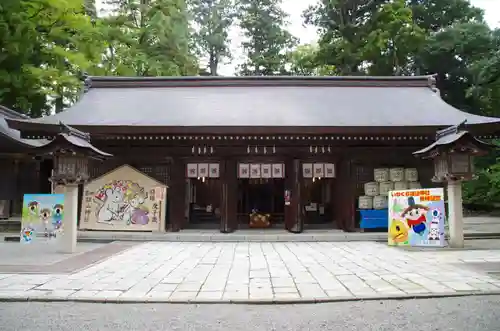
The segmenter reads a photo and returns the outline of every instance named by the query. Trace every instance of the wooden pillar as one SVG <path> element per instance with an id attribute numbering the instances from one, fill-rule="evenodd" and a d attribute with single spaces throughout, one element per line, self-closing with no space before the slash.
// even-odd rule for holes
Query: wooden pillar
<path id="1" fill-rule="evenodd" d="M 355 227 L 355 205 L 356 201 L 355 194 L 355 180 L 351 170 L 351 164 L 349 158 L 346 157 L 341 159 L 336 170 L 336 185 L 335 194 L 336 200 L 335 213 L 339 228 L 345 231 L 353 231 Z"/>
<path id="2" fill-rule="evenodd" d="M 289 231 L 295 233 L 299 233 L 303 231 L 303 216 L 301 198 L 301 192 L 302 184 L 301 186 L 302 177 L 300 174 L 300 160 L 294 159 L 287 162 L 285 166 L 285 190 L 290 190 L 291 198 L 290 204 L 285 206 L 284 219 L 285 217 L 285 228 Z"/>
<path id="3" fill-rule="evenodd" d="M 236 160 L 228 159 L 221 163 L 221 182 L 221 218 L 220 231 L 223 233 L 229 233 L 235 231 L 238 226 L 237 213 L 238 193 L 237 164 Z"/>
<path id="4" fill-rule="evenodd" d="M 168 209 L 169 219 L 167 224 L 168 230 L 174 232 L 180 231 L 185 226 L 185 205 L 186 187 L 185 180 L 186 176 L 185 165 L 182 159 L 174 159 L 170 166 L 170 183 L 168 191 Z"/>
<path id="5" fill-rule="evenodd" d="M 20 189 L 21 182 L 20 177 L 20 160 L 16 158 L 13 162 L 14 171 L 13 169 L 12 187 L 13 193 L 12 192 L 11 208 L 10 215 L 17 215 L 22 216 L 22 211 L 23 197 L 24 199 L 23 193 Z"/>

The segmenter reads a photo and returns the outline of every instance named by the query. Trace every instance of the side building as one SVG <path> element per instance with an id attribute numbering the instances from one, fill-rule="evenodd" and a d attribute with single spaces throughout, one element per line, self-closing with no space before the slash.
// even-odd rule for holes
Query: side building
<path id="1" fill-rule="evenodd" d="M 36 193 L 45 192 L 49 193 L 51 189 L 49 180 L 51 169 L 51 162 L 38 162 L 28 153 L 35 148 L 43 145 L 49 141 L 41 139 L 28 139 L 22 138 L 19 131 L 8 127 L 6 119 L 21 120 L 29 120 L 29 117 L 18 113 L 6 107 L 0 106 L 0 212 L 0 219 L 4 220 L 13 217 L 18 217 L 21 215 L 23 194 L 28 193 Z"/>

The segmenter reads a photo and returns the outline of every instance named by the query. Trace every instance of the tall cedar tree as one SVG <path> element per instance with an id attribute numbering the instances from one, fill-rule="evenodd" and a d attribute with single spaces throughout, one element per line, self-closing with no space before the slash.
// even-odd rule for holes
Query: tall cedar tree
<path id="1" fill-rule="evenodd" d="M 184 0 L 106 0 L 107 4 L 114 9 L 111 14 L 106 20 L 106 28 L 103 32 L 108 50 L 102 66 L 107 69 L 105 74 L 147 76 L 180 76 L 198 73 L 196 60 L 189 46 L 191 35 L 189 27 L 187 8 Z"/>
<path id="2" fill-rule="evenodd" d="M 194 42 L 197 52 L 202 59 L 206 59 L 207 63 L 207 68 L 211 76 L 217 76 L 220 63 L 225 59 L 231 59 L 229 47 L 230 46 L 229 31 L 232 25 L 235 15 L 235 9 L 234 0 L 190 0 L 189 4 L 190 10 L 194 24 Z"/>
<path id="3" fill-rule="evenodd" d="M 295 38 L 287 31 L 285 26 L 287 17 L 286 13 L 280 8 L 281 0 L 240 0 L 238 7 L 238 15 L 239 25 L 246 39 L 242 44 L 246 59 L 239 69 L 239 74 L 247 76 L 278 75 L 286 73 L 286 68 L 288 60 L 288 54 L 291 49 L 296 43 Z"/>

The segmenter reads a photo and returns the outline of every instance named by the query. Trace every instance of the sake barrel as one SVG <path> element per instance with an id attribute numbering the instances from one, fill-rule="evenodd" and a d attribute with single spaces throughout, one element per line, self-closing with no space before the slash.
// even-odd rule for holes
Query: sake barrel
<path id="1" fill-rule="evenodd" d="M 376 182 L 369 182 L 364 184 L 364 189 L 365 195 L 370 196 L 374 196 L 379 195 L 379 184 Z"/>
<path id="2" fill-rule="evenodd" d="M 404 168 L 391 168 L 389 171 L 389 176 L 391 181 L 396 182 L 403 181 L 405 172 L 404 173 Z"/>
<path id="3" fill-rule="evenodd" d="M 369 196 L 360 196 L 358 200 L 358 208 L 361 209 L 372 209 L 373 207 L 373 197 Z"/>
<path id="4" fill-rule="evenodd" d="M 394 183 L 390 181 L 385 181 L 387 182 L 381 182 L 379 185 L 379 194 L 382 196 L 387 196 L 389 191 L 393 190 L 394 188 Z"/>
<path id="5" fill-rule="evenodd" d="M 404 190 L 408 189 L 408 182 L 404 181 L 396 181 L 398 182 L 394 182 L 394 190 Z"/>
<path id="6" fill-rule="evenodd" d="M 412 181 L 408 182 L 408 188 L 411 189 L 418 189 L 422 188 L 421 184 L 419 183 L 421 182 L 415 181 Z"/>
<path id="7" fill-rule="evenodd" d="M 379 195 L 374 197 L 373 198 L 373 208 L 376 209 L 387 209 L 388 207 L 388 198 L 387 196 L 383 196 Z"/>
<path id="8" fill-rule="evenodd" d="M 415 168 L 406 168 L 405 170 L 405 174 L 404 176 L 406 181 L 410 182 L 414 182 L 418 181 L 418 170 Z"/>
<path id="9" fill-rule="evenodd" d="M 377 182 L 384 182 L 389 181 L 389 169 L 387 168 L 378 168 L 374 169 L 374 180 Z"/>

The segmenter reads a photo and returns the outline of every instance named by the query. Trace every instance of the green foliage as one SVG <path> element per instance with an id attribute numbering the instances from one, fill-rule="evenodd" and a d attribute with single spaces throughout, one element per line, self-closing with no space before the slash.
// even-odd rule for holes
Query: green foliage
<path id="1" fill-rule="evenodd" d="M 191 32 L 189 26 L 187 8 L 184 0 L 152 0 L 146 1 L 110 0 L 106 2 L 114 9 L 109 17 L 103 19 L 102 35 L 106 45 L 107 51 L 104 56 L 103 67 L 106 75 L 151 76 L 178 76 L 196 74 L 198 70 L 197 60 L 190 49 Z"/>
<path id="2" fill-rule="evenodd" d="M 364 61 L 368 63 L 367 72 L 372 75 L 399 75 L 411 72 L 412 59 L 412 55 L 418 53 L 422 46 L 425 39 L 425 35 L 424 30 L 414 23 L 413 14 L 411 8 L 406 5 L 404 0 L 396 0 L 383 5 L 373 14 L 368 23 L 368 30 L 359 54 Z"/>
<path id="3" fill-rule="evenodd" d="M 479 98 L 476 98 L 466 92 L 470 90 L 474 83 L 475 67 L 486 58 L 487 58 L 496 46 L 494 40 L 494 35 L 488 26 L 483 23 L 458 23 L 444 29 L 437 33 L 432 34 L 428 36 L 425 47 L 422 52 L 418 54 L 417 59 L 421 73 L 434 73 L 438 74 L 438 88 L 440 88 L 443 99 L 458 108 L 473 113 L 479 113 L 484 114 L 482 107 L 478 102 Z"/>
<path id="4" fill-rule="evenodd" d="M 229 37 L 229 31 L 235 17 L 235 5 L 233 0 L 190 0 L 190 6 L 193 20 L 195 24 L 194 45 L 197 49 L 198 55 L 207 59 L 210 75 L 216 76 L 219 65 L 222 60 L 231 58 L 229 47 L 230 40 Z"/>
<path id="5" fill-rule="evenodd" d="M 335 66 L 341 75 L 352 75 L 360 74 L 362 70 L 363 59 L 361 52 L 365 44 L 367 38 L 367 34 L 371 31 L 367 21 L 373 22 L 372 18 L 374 14 L 387 0 L 320 0 L 318 4 L 307 9 L 304 14 L 305 22 L 317 26 L 320 32 L 318 56 L 317 58 L 320 64 Z"/>
<path id="6" fill-rule="evenodd" d="M 287 71 L 292 75 L 305 76 L 332 76 L 337 74 L 336 67 L 329 65 L 319 65 L 317 60 L 318 54 L 318 45 L 313 45 L 308 44 L 306 45 L 301 45 L 297 46 L 294 50 L 290 52 L 288 56 L 290 62 L 290 66 Z"/>
<path id="7" fill-rule="evenodd" d="M 54 107 L 59 111 L 67 103 L 72 101 L 80 87 L 78 76 L 82 71 L 88 70 L 99 55 L 99 44 L 95 42 L 95 31 L 89 18 L 83 10 L 83 0 L 41 0 L 37 1 L 21 0 L 5 0 L 0 3 L 0 48 L 2 52 L 0 56 L 0 104 L 34 116 L 39 116 L 47 113 Z"/>
<path id="8" fill-rule="evenodd" d="M 107 3 L 117 9 L 103 19 L 97 18 L 94 0 L 5 0 L 0 3 L 0 47 L 3 51 L 0 55 L 0 104 L 36 117 L 56 111 L 61 111 L 78 98 L 81 88 L 81 77 L 84 72 L 96 75 L 134 75 L 144 76 L 197 74 L 198 70 L 197 61 L 190 47 L 191 37 L 185 0 L 111 0 Z"/>
<path id="9" fill-rule="evenodd" d="M 288 53 L 296 43 L 295 39 L 284 27 L 287 16 L 280 7 L 282 0 L 240 0 L 237 6 L 239 25 L 246 39 L 241 45 L 245 51 L 246 59 L 244 63 L 240 66 L 239 74 L 244 75 L 252 75 L 256 76 L 265 75 L 278 75 L 286 73 L 286 66 L 288 62 Z"/>

